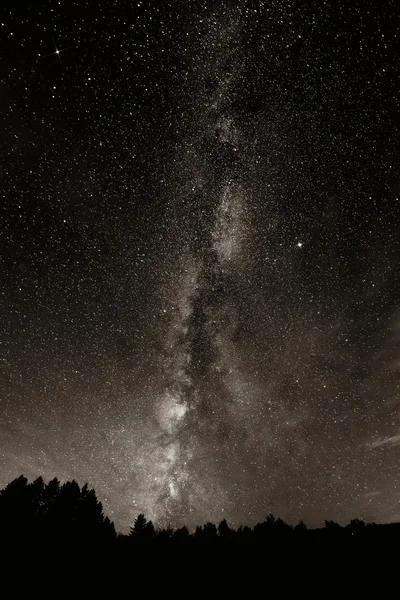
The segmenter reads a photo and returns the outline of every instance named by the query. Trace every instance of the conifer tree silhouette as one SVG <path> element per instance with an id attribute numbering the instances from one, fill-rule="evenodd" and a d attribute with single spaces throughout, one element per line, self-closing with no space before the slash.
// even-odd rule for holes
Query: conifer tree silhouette
<path id="1" fill-rule="evenodd" d="M 144 514 L 140 513 L 136 518 L 133 527 L 130 528 L 130 536 L 137 540 L 149 541 L 151 539 L 155 536 L 155 529 L 152 520 L 148 521 Z"/>
<path id="2" fill-rule="evenodd" d="M 31 524 L 31 516 L 29 495 L 28 492 L 28 479 L 22 475 L 9 483 L 0 493 L 0 528 L 2 536 L 7 539 L 13 537 L 17 540 L 23 536 L 27 531 Z"/>
<path id="3" fill-rule="evenodd" d="M 230 529 L 226 519 L 224 519 L 219 523 L 218 528 L 218 533 L 219 537 L 223 542 L 227 542 L 231 540 L 232 538 L 232 530 Z"/>
<path id="4" fill-rule="evenodd" d="M 189 531 L 187 527 L 183 526 L 175 531 L 173 534 L 173 539 L 178 543 L 184 543 L 188 541 L 189 537 Z"/>

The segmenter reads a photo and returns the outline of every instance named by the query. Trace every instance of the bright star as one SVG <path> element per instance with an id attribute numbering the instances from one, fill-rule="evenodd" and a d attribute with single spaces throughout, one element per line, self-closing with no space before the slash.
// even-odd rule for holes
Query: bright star
<path id="1" fill-rule="evenodd" d="M 61 58 L 60 54 L 66 50 L 68 49 L 66 48 L 62 49 L 58 49 L 56 44 L 54 38 L 52 38 L 55 50 L 55 51 L 49 54 L 43 56 L 39 55 L 39 57 L 44 58 L 51 56 L 57 55 L 59 58 L 59 59 L 61 63 Z"/>
<path id="2" fill-rule="evenodd" d="M 298 242 L 297 245 L 300 249 L 303 245 L 303 243 L 302 242 Z"/>

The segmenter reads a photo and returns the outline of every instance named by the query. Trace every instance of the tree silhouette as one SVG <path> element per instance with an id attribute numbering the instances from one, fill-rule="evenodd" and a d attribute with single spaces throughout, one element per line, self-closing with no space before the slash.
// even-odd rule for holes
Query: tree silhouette
<path id="1" fill-rule="evenodd" d="M 173 527 L 169 526 L 166 528 L 164 528 L 160 530 L 156 533 L 158 541 L 162 543 L 166 543 L 170 542 L 173 537 L 174 533 Z"/>
<path id="2" fill-rule="evenodd" d="M 137 540 L 149 541 L 150 539 L 154 538 L 155 534 L 155 529 L 152 520 L 148 521 L 144 514 L 140 513 L 135 519 L 133 527 L 130 528 L 130 536 Z"/>
<path id="3" fill-rule="evenodd" d="M 331 531 L 337 531 L 342 529 L 342 528 L 337 522 L 330 520 L 324 520 L 325 528 Z"/>
<path id="4" fill-rule="evenodd" d="M 362 519 L 355 518 L 350 521 L 350 523 L 346 526 L 346 530 L 348 533 L 349 531 L 351 535 L 359 535 L 364 532 L 365 527 L 365 523 Z"/>
<path id="5" fill-rule="evenodd" d="M 219 523 L 218 528 L 218 534 L 220 539 L 225 542 L 229 541 L 232 537 L 232 532 L 225 518 Z"/>
<path id="6" fill-rule="evenodd" d="M 90 556 L 94 555 L 97 549 L 113 548 L 127 555 L 143 547 L 159 548 L 162 554 L 170 549 L 186 548 L 191 552 L 197 547 L 200 552 L 214 552 L 228 553 L 230 548 L 247 553 L 268 551 L 269 556 L 298 556 L 299 548 L 306 554 L 315 551 L 319 554 L 331 549 L 331 556 L 341 556 L 345 550 L 357 548 L 357 552 L 397 544 L 400 539 L 400 524 L 376 525 L 356 518 L 344 527 L 333 521 L 325 521 L 325 528 L 309 529 L 301 520 L 294 528 L 270 513 L 261 523 L 256 523 L 252 529 L 248 526 L 231 529 L 224 518 L 217 526 L 211 522 L 198 526 L 193 534 L 184 526 L 174 531 L 171 526 L 157 531 L 152 522 L 142 513 L 137 516 L 128 535 L 116 535 L 114 524 L 104 515 L 102 503 L 97 499 L 95 491 L 86 484 L 81 488 L 75 479 L 61 484 L 56 477 L 46 484 L 40 476 L 31 483 L 22 475 L 9 483 L 0 493 L 0 539 L 4 548 L 28 549 L 31 556 L 35 549 L 38 555 L 45 550 L 49 552 L 64 550 L 75 556 L 80 552 Z M 291 547 L 296 550 L 291 554 Z"/>
<path id="7" fill-rule="evenodd" d="M 189 531 L 186 526 L 184 526 L 174 531 L 173 536 L 173 540 L 179 543 L 184 543 L 188 541 L 189 537 Z"/>
<path id="8" fill-rule="evenodd" d="M 28 491 L 28 479 L 22 475 L 9 483 L 0 493 L 0 529 L 2 537 L 9 538 L 13 536 L 16 540 L 31 531 L 33 513 Z"/>
<path id="9" fill-rule="evenodd" d="M 207 522 L 203 527 L 203 538 L 208 541 L 215 541 L 217 537 L 217 528 L 215 524 L 210 522 Z"/>
<path id="10" fill-rule="evenodd" d="M 0 493 L 0 535 L 4 538 L 13 539 L 16 543 L 22 541 L 31 543 L 35 540 L 43 544 L 51 540 L 64 544 L 73 540 L 97 543 L 102 540 L 112 541 L 116 537 L 114 525 L 108 518 L 104 517 L 101 503 L 97 499 L 94 490 L 89 490 L 86 483 L 81 490 L 76 481 L 66 482 L 61 487 L 58 479 L 53 479 L 46 485 L 41 476 L 29 484 L 23 475 L 8 484 Z"/>

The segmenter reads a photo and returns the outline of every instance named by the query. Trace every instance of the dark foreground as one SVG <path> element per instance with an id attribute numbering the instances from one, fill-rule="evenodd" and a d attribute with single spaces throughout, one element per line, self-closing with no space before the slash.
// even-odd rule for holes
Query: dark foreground
<path id="1" fill-rule="evenodd" d="M 381 584 L 399 571 L 400 523 L 381 525 L 354 519 L 346 527 L 330 521 L 321 529 L 308 529 L 302 522 L 293 527 L 270 515 L 253 527 L 230 528 L 225 520 L 218 525 L 207 523 L 190 533 L 186 527 L 157 529 L 142 514 L 137 517 L 128 535 L 118 535 L 112 522 L 106 517 L 94 491 L 73 481 L 62 485 L 55 479 L 46 484 L 39 478 L 31 484 L 22 475 L 0 492 L 0 537 L 2 578 L 11 577 L 17 589 L 27 583 L 53 581 L 68 587 L 74 582 L 88 585 L 93 595 L 119 597 L 129 591 L 128 595 L 155 595 L 157 590 L 164 595 L 186 591 L 195 597 L 217 593 L 248 597 L 263 596 L 275 589 L 274 596 L 312 585 L 322 585 L 321 596 L 329 596 L 330 590 L 341 582 L 346 586 L 357 584 L 358 590 L 370 586 L 379 574 Z M 250 588 L 261 586 L 259 593 L 250 593 Z"/>

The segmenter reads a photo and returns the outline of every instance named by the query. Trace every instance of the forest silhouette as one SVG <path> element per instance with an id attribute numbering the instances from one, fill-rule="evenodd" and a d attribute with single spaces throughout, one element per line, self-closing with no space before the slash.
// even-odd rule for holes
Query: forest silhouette
<path id="1" fill-rule="evenodd" d="M 344 527 L 333 521 L 326 521 L 323 528 L 309 529 L 302 521 L 293 526 L 270 514 L 261 522 L 252 527 L 245 525 L 234 530 L 224 518 L 218 525 L 210 522 L 198 526 L 192 533 L 185 526 L 175 529 L 171 527 L 157 528 L 143 513 L 137 516 L 127 534 L 118 534 L 112 521 L 104 515 L 102 503 L 97 499 L 95 491 L 86 484 L 81 488 L 75 480 L 61 484 L 57 477 L 46 483 L 41 476 L 30 483 L 22 474 L 0 491 L 0 540 L 3 547 L 37 549 L 43 548 L 85 550 L 117 553 L 120 557 L 143 553 L 182 550 L 186 553 L 197 552 L 219 552 L 223 554 L 248 553 L 254 549 L 259 553 L 279 555 L 284 551 L 286 560 L 290 557 L 328 552 L 368 552 L 400 542 L 400 523 L 384 524 L 368 523 L 356 518 Z"/>

